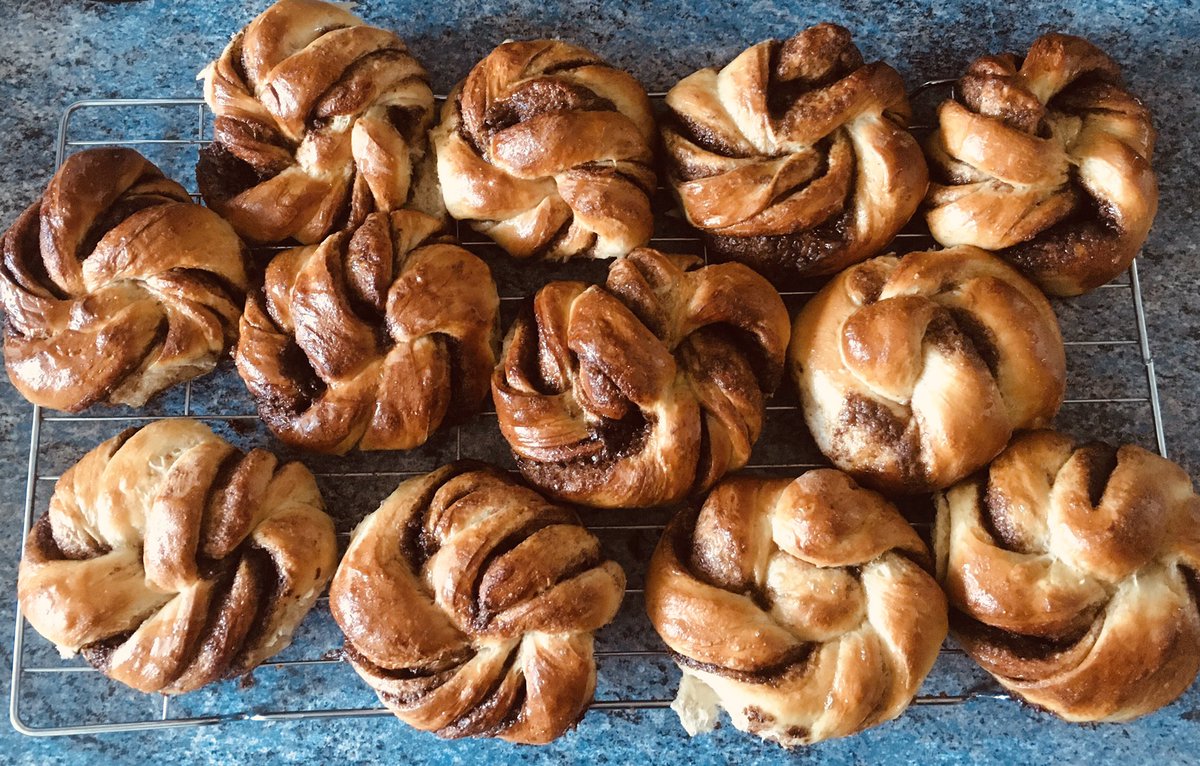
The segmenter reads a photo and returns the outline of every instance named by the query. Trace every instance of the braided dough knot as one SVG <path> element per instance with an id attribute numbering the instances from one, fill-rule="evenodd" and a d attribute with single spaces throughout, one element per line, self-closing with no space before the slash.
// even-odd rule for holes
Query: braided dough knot
<path id="1" fill-rule="evenodd" d="M 945 599 L 935 581 L 919 564 L 929 557 L 920 538 L 891 504 L 838 471 L 822 468 L 794 480 L 733 477 L 716 486 L 697 515 L 685 511 L 671 522 L 652 558 L 646 588 L 647 609 L 655 627 L 674 654 L 685 676 L 675 707 L 691 732 L 712 726 L 715 703 L 726 709 L 736 727 L 789 747 L 844 736 L 896 717 L 910 702 L 934 662 L 947 631 Z"/>
<path id="2" fill-rule="evenodd" d="M 247 286 L 243 246 L 231 227 L 213 212 L 193 203 L 186 191 L 138 153 L 121 147 L 83 151 L 67 158 L 38 201 L 25 210 L 3 237 L 0 294 L 6 319 L 4 351 L 8 374 L 20 393 L 35 404 L 75 412 L 99 402 L 139 406 L 169 386 L 211 371 L 236 334 L 241 301 Z"/>
<path id="3" fill-rule="evenodd" d="M 215 114 L 213 143 L 202 151 L 196 174 L 206 203 L 225 216 L 246 239 L 261 242 L 318 242 L 335 230 L 359 224 L 369 212 L 397 210 L 409 204 L 432 213 L 440 212 L 431 159 L 426 163 L 426 134 L 433 115 L 433 97 L 425 71 L 394 33 L 367 25 L 340 5 L 315 0 L 279 0 L 234 37 L 219 58 L 203 71 L 206 102 Z"/>
<path id="4" fill-rule="evenodd" d="M 411 726 L 447 737 L 494 736 L 515 742 L 541 744 L 560 736 L 578 721 L 592 700 L 596 679 L 592 634 L 615 616 L 624 591 L 625 575 L 616 563 L 604 558 L 597 539 L 582 526 L 572 510 L 552 503 L 491 466 L 458 462 L 404 483 L 357 528 L 331 587 L 331 609 L 346 636 L 347 658 L 393 712 Z"/>
<path id="5" fill-rule="evenodd" d="M 974 248 L 960 247 L 946 250 L 911 253 L 900 259 L 887 255 L 853 267 L 837 277 L 801 310 L 793 336 L 791 359 L 807 421 L 820 450 L 839 467 L 869 483 L 898 492 L 918 492 L 947 486 L 982 466 L 1003 449 L 1014 430 L 1045 425 L 1059 409 L 1065 388 L 1065 353 L 1054 311 L 1037 288 L 1000 260 Z"/>
<path id="6" fill-rule="evenodd" d="M 605 287 L 558 281 L 543 288 L 510 331 L 493 378 L 493 394 L 503 432 L 528 480 L 546 491 L 569 500 L 606 508 L 668 504 L 712 485 L 720 476 L 745 464 L 762 429 L 765 398 L 778 384 L 789 332 L 786 308 L 777 292 L 761 277 L 740 263 L 703 266 L 697 258 L 640 249 L 612 265 Z"/>
<path id="7" fill-rule="evenodd" d="M 372 213 L 357 229 L 332 235 L 319 245 L 296 248 L 277 255 L 268 266 L 263 291 L 248 298 L 236 358 L 239 371 L 257 401 L 261 417 L 283 441 L 308 449 L 342 453 L 356 445 L 361 449 L 409 449 L 423 444 L 442 424 L 475 412 L 486 395 L 495 357 L 499 299 L 486 263 L 440 235 L 441 222 L 419 212 L 405 210 L 391 213 Z"/>
<path id="8" fill-rule="evenodd" d="M 140 691 L 174 694 L 190 691 L 217 679 L 244 674 L 288 645 L 293 632 L 333 574 L 337 551 L 332 520 L 327 516 L 313 476 L 298 462 L 280 466 L 274 456 L 260 448 L 244 454 L 194 420 L 173 419 L 126 431 L 96 447 L 59 478 L 47 512 L 31 530 L 20 566 L 18 592 L 21 609 L 34 628 L 65 652 L 79 652 L 103 673 Z"/>
<path id="9" fill-rule="evenodd" d="M 565 259 L 575 256 L 618 257 L 648 242 L 654 228 L 650 202 L 656 184 L 652 153 L 655 125 L 648 96 L 634 77 L 607 64 L 587 50 L 553 40 L 505 42 L 475 66 L 446 102 L 439 127 L 432 134 L 445 204 L 451 215 L 492 238 L 513 256 Z"/>
<path id="10" fill-rule="evenodd" d="M 690 222 L 708 234 L 710 252 L 749 263 L 777 284 L 794 278 L 834 273 L 880 251 L 912 216 L 926 191 L 927 173 L 919 145 L 905 129 L 911 112 L 900 75 L 884 63 L 865 64 L 847 29 L 823 23 L 782 42 L 768 41 L 752 46 L 719 71 L 709 67 L 686 77 L 667 94 L 671 117 L 663 131 L 664 145 L 671 163 L 670 182 Z"/>
<path id="11" fill-rule="evenodd" d="M 1158 196 L 1156 179 L 1150 163 L 1155 137 L 1148 110 L 1122 86 L 1117 63 L 1084 39 L 1051 33 L 1036 40 L 1022 62 L 1010 54 L 984 57 L 974 62 L 958 84 L 958 100 L 948 100 L 939 107 L 939 126 L 929 139 L 928 154 L 938 182 L 929 187 L 927 219 L 933 236 L 945 245 L 969 244 L 997 252 L 1054 295 L 1077 295 L 1105 283 L 1127 268 L 1145 239 L 1155 215 Z"/>
<path id="12" fill-rule="evenodd" d="M 1133 445 L 1080 444 L 1050 430 L 1023 434 L 993 462 L 985 475 L 960 483 L 938 497 L 936 543 L 940 576 L 956 615 L 955 632 L 964 648 L 1005 686 L 1032 703 L 1074 721 L 1123 721 L 1151 712 L 1176 698 L 1191 684 L 1200 668 L 1200 613 L 1196 598 L 1196 574 L 1200 569 L 1200 503 L 1185 472 L 1173 463 Z"/>

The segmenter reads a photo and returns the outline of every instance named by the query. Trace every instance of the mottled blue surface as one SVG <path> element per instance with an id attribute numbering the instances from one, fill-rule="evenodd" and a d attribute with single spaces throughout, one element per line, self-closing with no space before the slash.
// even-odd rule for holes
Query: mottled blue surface
<path id="1" fill-rule="evenodd" d="M 1157 116 L 1160 140 L 1156 157 L 1163 201 L 1142 264 L 1150 333 L 1159 369 L 1168 448 L 1194 474 L 1200 467 L 1200 423 L 1195 406 L 1200 354 L 1196 253 L 1200 63 L 1200 12 L 1194 2 L 993 3 L 980 1 L 599 3 L 518 2 L 361 2 L 359 13 L 404 35 L 443 92 L 495 44 L 508 37 L 559 36 L 584 44 L 635 73 L 650 90 L 663 90 L 698 66 L 723 62 L 750 43 L 829 19 L 851 27 L 866 55 L 892 62 L 913 85 L 925 78 L 954 76 L 976 54 L 1023 48 L 1049 28 L 1086 35 L 1113 54 Z M 171 759 L 180 763 L 311 762 L 513 763 L 517 762 L 688 763 L 829 762 L 1014 763 L 1195 762 L 1200 744 L 1200 689 L 1155 715 L 1125 726 L 1072 727 L 1010 701 L 979 699 L 959 707 L 914 707 L 900 720 L 855 737 L 788 754 L 725 726 L 712 735 L 688 740 L 671 711 L 591 711 L 576 731 L 542 750 L 496 742 L 444 742 L 387 718 L 264 724 L 253 722 L 151 733 L 32 740 L 0 725 L 0 763 L 83 764 Z M 263 4 L 228 1 L 99 3 L 26 1 L 4 3 L 0 31 L 0 158 L 0 223 L 6 224 L 38 194 L 52 170 L 56 121 L 64 106 L 83 97 L 198 96 L 194 75 Z M 299 668 L 261 668 L 251 684 L 226 683 L 183 697 L 172 704 L 171 717 L 238 711 L 372 706 L 372 695 L 343 664 L 316 664 Z M 340 530 L 346 531 L 393 487 L 397 478 L 350 478 L 330 474 L 349 471 L 406 471 L 427 469 L 459 453 L 502 457 L 505 451 L 493 423 L 482 417 L 412 453 L 306 460 L 318 473 Z M 24 677 L 22 707 L 26 722 L 42 726 L 104 720 L 140 720 L 158 710 L 159 698 L 133 693 L 90 672 Z M 30 410 L 4 380 L 0 389 L 0 549 L 0 661 L 8 667 Z M 1145 397 L 1138 346 L 1074 346 L 1068 351 L 1073 399 Z M 1117 288 L 1056 305 L 1067 340 L 1135 339 L 1128 292 Z M 75 138 L 188 136 L 194 128 L 193 112 L 132 110 L 124 114 L 80 112 L 71 127 Z M 1149 410 L 1143 403 L 1080 404 L 1066 405 L 1058 424 L 1074 432 L 1154 445 Z M 668 662 L 609 659 L 600 662 L 600 698 L 661 695 L 675 685 L 678 673 Z M 40 472 L 51 477 L 119 427 L 111 423 L 46 422 Z M 195 385 L 191 408 L 200 414 L 254 411 L 236 379 L 226 370 Z M 811 461 L 811 449 L 785 437 L 803 430 L 797 414 L 785 414 L 769 424 L 756 463 Z M 654 648 L 636 592 L 598 640 L 598 648 Z M 961 655 L 944 654 L 922 693 L 956 693 L 986 685 L 986 676 Z M 306 621 L 285 658 L 318 659 L 339 640 L 323 603 Z M 603 540 L 638 588 L 654 535 L 610 531 Z M 186 183 L 194 149 L 168 147 L 148 155 Z M 53 649 L 30 632 L 24 660 L 30 666 L 59 664 Z M 497 263 L 502 293 L 515 295 L 532 287 L 531 276 Z M 272 444 L 261 425 L 221 429 L 240 444 Z M 147 413 L 181 413 L 182 390 L 150 403 Z M 44 509 L 53 481 L 38 482 L 37 506 Z M 604 270 L 585 264 L 574 268 L 595 277 Z"/>

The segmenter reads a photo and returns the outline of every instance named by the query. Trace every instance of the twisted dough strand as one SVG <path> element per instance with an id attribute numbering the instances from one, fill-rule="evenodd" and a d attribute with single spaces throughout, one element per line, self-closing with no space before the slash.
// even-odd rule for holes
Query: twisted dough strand
<path id="1" fill-rule="evenodd" d="M 48 512 L 37 522 L 26 543 L 19 571 L 18 594 L 21 610 L 36 630 L 68 653 L 78 652 L 106 675 L 141 691 L 174 694 L 190 691 L 218 679 L 244 674 L 283 648 L 332 575 L 337 556 L 334 532 L 311 474 L 300 464 L 281 465 L 264 449 L 241 453 L 195 420 L 173 419 L 126 431 L 96 447 L 58 479 Z"/>
<path id="2" fill-rule="evenodd" d="M 167 387 L 210 371 L 235 337 L 241 301 L 247 286 L 243 246 L 232 229 L 216 214 L 192 202 L 186 191 L 133 149 L 103 147 L 68 156 L 38 201 L 25 210 L 3 237 L 0 294 L 5 314 L 5 363 L 14 386 L 31 402 L 59 410 L 80 411 L 97 402 L 140 406 Z"/>
<path id="3" fill-rule="evenodd" d="M 593 632 L 612 620 L 621 602 L 626 578 L 618 564 L 604 558 L 596 538 L 581 526 L 573 510 L 551 503 L 498 470 L 482 464 L 456 463 L 404 483 L 357 528 L 331 587 L 331 611 L 346 636 L 347 659 L 403 722 L 443 737 L 492 736 L 519 743 L 542 744 L 561 736 L 581 718 L 594 694 Z"/>
<path id="4" fill-rule="evenodd" d="M 1106 283 L 1129 266 L 1148 234 L 1157 209 L 1157 182 L 1150 162 L 1156 135 L 1147 109 L 1122 86 L 1118 65 L 1085 39 L 1049 33 L 1036 40 L 1022 62 L 1011 54 L 984 57 L 974 62 L 958 84 L 958 100 L 948 100 L 939 107 L 939 128 L 930 136 L 927 151 L 938 182 L 930 185 L 926 216 L 932 234 L 943 245 L 969 244 L 999 253 L 1053 295 L 1078 295 Z"/>
<path id="5" fill-rule="evenodd" d="M 945 599 L 933 578 L 920 566 L 929 556 L 918 536 L 891 504 L 836 470 L 811 471 L 796 479 L 728 478 L 713 489 L 698 514 L 684 510 L 669 524 L 651 560 L 646 587 L 646 603 L 650 619 L 683 670 L 684 680 L 676 706 L 692 734 L 696 728 L 689 696 L 706 687 L 738 728 L 788 747 L 844 736 L 895 718 L 907 707 L 934 662 L 947 631 Z"/>
<path id="6" fill-rule="evenodd" d="M 605 508 L 669 504 L 711 486 L 720 476 L 745 464 L 762 427 L 765 400 L 779 382 L 788 334 L 787 311 L 780 297 L 767 281 L 740 263 L 703 266 L 695 256 L 667 255 L 644 247 L 612 265 L 605 287 L 558 281 L 543 288 L 510 330 L 491 384 L 501 428 L 525 477 L 546 492 L 568 500 Z"/>
<path id="7" fill-rule="evenodd" d="M 1200 569 L 1200 503 L 1185 472 L 1173 463 L 1133 445 L 1079 444 L 1060 434 L 1043 430 L 1020 435 L 982 475 L 960 483 L 939 495 L 935 540 L 939 577 L 955 610 L 954 631 L 965 650 L 1006 687 L 1029 702 L 1073 721 L 1125 721 L 1153 711 L 1180 696 L 1200 671 L 1200 610 L 1197 606 L 1196 574 Z"/>

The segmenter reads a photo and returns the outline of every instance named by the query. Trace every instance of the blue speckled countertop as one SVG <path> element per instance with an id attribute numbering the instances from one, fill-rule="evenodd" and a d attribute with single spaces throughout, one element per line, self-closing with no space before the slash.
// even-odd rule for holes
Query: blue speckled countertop
<path id="1" fill-rule="evenodd" d="M 529 0 L 444 0 L 436 3 L 371 1 L 356 8 L 367 20 L 399 31 L 431 72 L 436 90 L 444 92 L 495 44 L 507 38 L 557 36 L 579 42 L 633 72 L 650 90 L 662 90 L 697 67 L 725 61 L 749 44 L 768 37 L 785 37 L 818 20 L 836 21 L 852 29 L 867 58 L 890 61 L 913 85 L 923 79 L 954 76 L 977 54 L 1023 49 L 1040 33 L 1054 28 L 1088 37 L 1111 53 L 1156 115 L 1161 203 L 1141 264 L 1151 341 L 1157 362 L 1168 449 L 1194 475 L 1200 473 L 1200 426 L 1195 393 L 1200 382 L 1200 269 L 1195 262 L 1200 229 L 1195 189 L 1200 180 L 1200 8 L 1197 3 L 1118 0 L 1061 4 L 1032 0 L 1011 4 L 973 0 L 870 2 L 780 2 L 749 0 L 674 3 Z M 740 764 L 778 761 L 972 763 L 1173 763 L 1196 762 L 1200 748 L 1199 684 L 1174 705 L 1130 725 L 1074 727 L 1006 700 L 977 699 L 963 706 L 911 708 L 900 720 L 854 737 L 790 754 L 724 726 L 711 736 L 689 740 L 670 710 L 592 711 L 572 734 L 541 750 L 480 741 L 445 742 L 411 730 L 390 717 L 281 723 L 244 722 L 160 732 L 35 739 L 0 725 L 0 763 L 83 764 L 172 760 L 181 763 L 309 762 L 502 763 L 546 762 Z M 21 0 L 5 3 L 0 35 L 0 225 L 7 225 L 39 192 L 52 172 L 57 118 L 68 103 L 88 97 L 199 96 L 195 73 L 219 53 L 226 40 L 266 4 L 228 0 L 103 2 Z M 9 665 L 31 408 L 2 379 L 0 388 L 0 541 L 0 657 Z M 272 695 L 263 705 L 329 706 L 370 704 L 370 694 L 345 667 L 335 676 L 270 676 L 265 668 L 252 686 L 231 682 L 179 702 L 181 712 L 253 708 L 259 695 Z M 28 710 L 45 722 L 79 720 L 79 711 L 102 710 L 116 718 L 141 716 L 156 700 L 111 685 L 50 677 L 29 682 Z M 1146 395 L 1138 345 L 1073 347 L 1068 356 L 1078 396 L 1137 399 Z M 1066 407 L 1058 423 L 1072 430 L 1154 444 L 1144 403 Z M 1091 296 L 1058 308 L 1066 338 L 1135 337 L 1130 316 Z M 45 429 L 43 470 L 52 474 L 117 429 L 114 424 L 51 424 Z M 391 487 L 374 479 L 331 489 L 331 509 L 342 525 L 370 510 Z M 943 657 L 924 692 L 961 691 L 984 677 L 964 657 Z M 616 673 L 617 685 L 634 694 L 675 685 L 676 672 L 660 661 Z M 244 393 L 198 385 L 192 411 L 250 411 Z M 380 467 L 452 456 L 450 444 L 436 440 L 413 457 L 379 456 L 369 459 Z M 328 617 L 314 614 L 302 629 L 309 644 L 336 643 Z M 622 557 L 645 560 L 652 540 L 619 542 Z M 177 391 L 152 404 L 153 412 L 177 412 L 181 399 Z M 228 435 L 243 442 L 265 441 L 259 429 Z M 602 669 L 601 693 L 619 693 Z M 638 620 L 639 600 L 620 619 Z M 37 659 L 48 648 L 33 641 L 29 649 Z"/>

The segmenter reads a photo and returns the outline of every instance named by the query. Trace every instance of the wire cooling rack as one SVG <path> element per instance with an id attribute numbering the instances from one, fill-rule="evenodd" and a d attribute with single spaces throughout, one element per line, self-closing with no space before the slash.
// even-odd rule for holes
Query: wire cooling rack
<path id="1" fill-rule="evenodd" d="M 341 639 L 323 597 L 299 629 L 293 645 L 242 680 L 220 683 L 177 698 L 140 694 L 102 676 L 77 658 L 62 658 L 17 615 L 14 635 L 10 715 L 13 726 L 24 734 L 41 736 L 89 734 L 227 723 L 389 715 L 340 655 Z M 177 415 L 202 419 L 236 444 L 266 446 L 286 457 L 301 457 L 314 471 L 329 503 L 343 547 L 354 524 L 379 503 L 399 481 L 460 457 L 475 457 L 511 467 L 511 458 L 489 410 L 410 453 L 355 453 L 340 459 L 288 453 L 262 426 L 231 364 L 225 361 L 216 373 L 164 394 L 143 409 L 101 408 L 72 416 L 33 408 L 22 524 L 24 541 L 35 518 L 44 512 L 58 474 L 96 444 L 128 426 Z M 1162 419 L 1136 262 L 1127 275 L 1082 298 L 1055 303 L 1068 349 L 1069 393 L 1056 425 L 1077 434 L 1140 443 L 1166 455 Z M 641 587 L 646 565 L 669 511 L 582 511 L 583 519 L 630 575 L 627 596 L 617 620 L 597 634 L 598 690 L 590 717 L 617 711 L 659 710 L 669 707 L 680 676 L 644 615 Z M 209 141 L 211 114 L 200 99 L 110 99 L 77 102 L 63 112 L 57 134 L 56 167 L 68 153 L 94 146 L 134 146 L 176 179 L 192 179 L 197 150 Z M 807 436 L 791 384 L 786 381 L 767 407 L 766 427 L 747 471 L 791 475 L 825 463 Z M 490 263 L 501 295 L 502 321 L 511 321 L 521 300 L 551 278 L 602 281 L 608 265 L 600 261 L 526 267 L 513 263 L 485 238 L 463 227 L 459 232 L 461 243 Z M 946 705 L 1008 697 L 949 641 L 914 705 Z M 654 247 L 704 255 L 702 244 L 672 210 L 670 201 L 660 189 Z M 927 232 L 915 227 L 898 235 L 892 249 L 901 253 L 934 245 Z M 797 290 L 782 294 L 793 313 L 814 290 Z M 913 94 L 947 92 L 950 80 L 923 83 Z M 911 517 L 919 530 L 928 534 L 928 508 Z M 660 104 L 664 93 L 650 95 Z"/>

